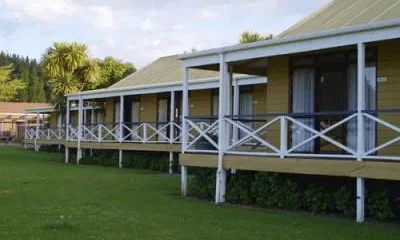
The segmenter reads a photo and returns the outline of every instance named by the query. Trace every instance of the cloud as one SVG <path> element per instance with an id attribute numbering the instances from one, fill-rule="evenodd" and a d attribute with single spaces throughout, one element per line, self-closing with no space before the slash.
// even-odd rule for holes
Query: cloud
<path id="1" fill-rule="evenodd" d="M 199 50 L 227 45 L 236 44 L 241 32 L 248 30 L 259 32 L 263 34 L 273 33 L 277 34 L 330 0 L 308 0 L 306 5 L 303 1 L 283 0 L 204 0 L 200 1 L 192 0 L 154 0 L 150 1 L 136 0 L 0 0 L 0 34 L 7 35 L 7 40 L 0 40 L 0 44 L 4 50 L 21 54 L 28 54 L 32 57 L 40 57 L 40 53 L 53 41 L 77 41 L 87 43 L 91 54 L 98 58 L 110 55 L 127 61 L 131 61 L 140 68 L 160 56 L 181 53 L 194 47 Z M 27 46 L 23 38 L 35 43 Z M 22 49 L 29 49 L 25 52 L 20 52 Z"/>
<path id="2" fill-rule="evenodd" d="M 73 14 L 76 9 L 75 5 L 72 1 L 68 0 L 3 0 L 2 5 L 6 7 L 12 11 L 14 11 L 14 17 L 19 15 L 29 17 L 45 21 L 49 21 L 58 16 L 63 15 L 69 15 Z"/>
<path id="3" fill-rule="evenodd" d="M 209 9 L 202 9 L 200 13 L 200 17 L 203 19 L 214 19 L 219 17 L 220 15 L 221 14 L 217 12 Z"/>
<path id="4" fill-rule="evenodd" d="M 114 23 L 113 10 L 108 6 L 90 6 L 89 9 L 93 15 L 91 19 L 92 23 L 96 26 L 102 28 L 110 28 L 114 27 L 115 21 Z"/>

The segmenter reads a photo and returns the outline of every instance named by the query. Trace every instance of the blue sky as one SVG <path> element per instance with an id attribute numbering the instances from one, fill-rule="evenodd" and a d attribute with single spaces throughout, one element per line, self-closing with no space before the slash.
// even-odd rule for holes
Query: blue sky
<path id="1" fill-rule="evenodd" d="M 194 47 L 199 50 L 233 44 L 237 43 L 240 33 L 246 30 L 254 31 L 264 34 L 277 34 L 330 1 L 328 0 L 309 0 L 305 1 L 291 0 L 155 0 L 6 0 L 0 0 L 0 45 L 2 50 L 32 57 L 40 58 L 45 49 L 56 41 L 76 41 L 85 43 L 89 46 L 90 54 L 94 57 L 114 56 L 125 61 L 132 61 L 137 67 L 142 67 L 159 57 L 172 54 L 181 53 Z"/>

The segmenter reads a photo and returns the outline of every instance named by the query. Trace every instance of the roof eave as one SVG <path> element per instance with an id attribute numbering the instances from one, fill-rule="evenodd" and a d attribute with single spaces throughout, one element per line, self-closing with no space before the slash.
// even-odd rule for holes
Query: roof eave
<path id="1" fill-rule="evenodd" d="M 357 32 L 377 29 L 391 27 L 400 26 L 400 19 L 378 22 L 363 24 L 352 26 L 344 27 L 331 30 L 322 31 L 308 34 L 304 34 L 284 37 L 261 41 L 252 43 L 242 44 L 237 44 L 232 46 L 217 48 L 190 53 L 181 54 L 177 56 L 177 59 L 182 60 L 199 57 L 202 57 L 210 55 L 221 54 L 242 50 L 272 46 L 287 43 L 310 40 L 320 38 Z"/>

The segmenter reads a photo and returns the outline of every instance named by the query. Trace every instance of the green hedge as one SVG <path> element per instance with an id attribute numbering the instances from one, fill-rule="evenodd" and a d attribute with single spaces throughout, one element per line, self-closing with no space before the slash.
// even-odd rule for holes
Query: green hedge
<path id="1" fill-rule="evenodd" d="M 234 174 L 228 173 L 227 182 L 226 198 L 227 202 L 241 204 L 258 206 L 268 208 L 276 208 L 288 210 L 304 210 L 316 213 L 331 213 L 340 214 L 347 217 L 354 217 L 356 212 L 356 201 L 355 180 L 348 178 L 312 176 L 277 173 L 265 173 L 245 171 L 239 171 Z M 400 189 L 392 182 L 367 180 L 367 192 L 366 205 L 367 215 L 373 218 L 381 220 L 386 220 L 400 217 Z M 196 197 L 214 199 L 216 170 L 212 169 L 193 168 L 189 170 L 194 176 L 190 184 L 190 193 Z"/>
<path id="2" fill-rule="evenodd" d="M 169 157 L 168 153 L 139 152 L 134 152 L 124 151 L 122 164 L 124 168 L 130 168 L 147 170 L 163 172 L 169 172 Z M 109 167 L 117 167 L 119 162 L 118 151 L 110 150 L 93 150 L 91 155 L 88 149 L 83 154 L 80 164 L 97 165 Z M 173 165 L 173 172 L 179 172 L 179 166 L 178 157 L 175 155 Z M 72 162 L 76 157 L 76 155 L 70 154 Z"/>

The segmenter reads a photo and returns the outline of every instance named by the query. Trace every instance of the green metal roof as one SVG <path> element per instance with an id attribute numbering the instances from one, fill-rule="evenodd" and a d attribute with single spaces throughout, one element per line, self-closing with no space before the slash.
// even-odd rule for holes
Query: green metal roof
<path id="1" fill-rule="evenodd" d="M 175 55 L 170 56 L 162 57 L 153 62 L 111 86 L 107 89 L 112 89 L 130 87 L 134 87 L 150 85 L 167 83 L 176 82 L 183 82 L 183 73 L 182 69 L 183 67 L 181 61 L 177 60 Z M 203 79 L 214 78 L 219 77 L 218 72 L 206 70 L 190 69 L 189 74 L 189 80 Z"/>
<path id="2" fill-rule="evenodd" d="M 400 18 L 400 0 L 335 0 L 315 12 L 303 20 L 299 22 L 282 33 L 277 37 L 293 36 L 295 35 L 308 34 L 316 32 L 334 29 L 368 23 L 392 20 Z"/>

